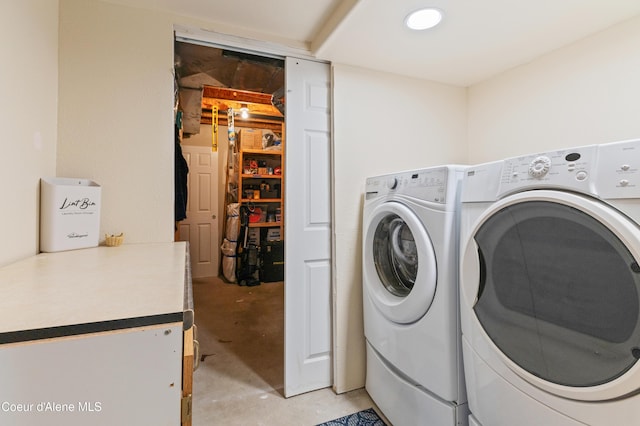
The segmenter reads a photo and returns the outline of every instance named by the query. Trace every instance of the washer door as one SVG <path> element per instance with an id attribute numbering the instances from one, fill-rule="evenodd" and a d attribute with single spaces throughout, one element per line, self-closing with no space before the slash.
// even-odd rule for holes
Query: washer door
<path id="1" fill-rule="evenodd" d="M 640 371 L 637 362 L 640 356 L 640 229 L 625 216 L 603 203 L 578 195 L 556 191 L 531 191 L 507 197 L 485 213 L 476 226 L 472 238 L 463 254 L 463 292 L 468 300 L 474 300 L 473 309 L 475 317 L 511 369 L 532 384 L 558 395 L 579 400 L 603 400 L 621 397 L 640 388 Z M 474 282 L 469 280 L 469 269 L 477 269 Z"/>
<path id="2" fill-rule="evenodd" d="M 415 214 L 406 206 L 397 202 L 387 202 L 377 206 L 372 212 L 364 226 L 363 273 L 364 283 L 369 297 L 386 318 L 394 322 L 406 324 L 417 321 L 427 312 L 434 298 L 437 278 L 436 259 L 432 243 L 423 225 Z"/>

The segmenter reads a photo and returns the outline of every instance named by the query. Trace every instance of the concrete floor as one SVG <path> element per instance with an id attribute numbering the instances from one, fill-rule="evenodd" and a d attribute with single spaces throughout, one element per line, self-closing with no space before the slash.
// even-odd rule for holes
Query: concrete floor
<path id="1" fill-rule="evenodd" d="M 213 425 L 272 426 L 311 426 L 372 407 L 381 414 L 364 389 L 337 395 L 329 388 L 307 393 L 286 399 L 283 395 L 284 357 L 283 353 L 284 341 L 284 283 L 263 283 L 259 286 L 246 287 L 225 283 L 220 278 L 193 279 L 195 319 L 198 328 L 197 337 L 200 343 L 200 366 L 194 373 L 193 426 Z"/>

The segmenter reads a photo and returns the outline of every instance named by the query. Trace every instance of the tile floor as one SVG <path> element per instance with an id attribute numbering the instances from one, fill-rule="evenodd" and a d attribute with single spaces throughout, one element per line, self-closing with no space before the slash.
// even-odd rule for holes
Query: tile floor
<path id="1" fill-rule="evenodd" d="M 283 283 L 265 283 L 255 287 L 244 287 L 226 283 L 218 278 L 194 279 L 193 285 L 197 334 L 200 345 L 200 365 L 194 374 L 193 426 L 232 425 L 253 426 L 311 426 L 372 407 L 380 413 L 364 389 L 338 395 L 328 388 L 285 399 L 283 393 L 284 364 L 283 359 L 284 318 L 283 305 Z"/>

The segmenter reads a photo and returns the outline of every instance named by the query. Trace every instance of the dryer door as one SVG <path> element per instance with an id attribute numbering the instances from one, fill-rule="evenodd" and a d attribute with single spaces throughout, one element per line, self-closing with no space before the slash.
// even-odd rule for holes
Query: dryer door
<path id="1" fill-rule="evenodd" d="M 640 389 L 640 370 L 637 362 L 640 355 L 640 229 L 625 216 L 603 203 L 586 197 L 557 191 L 530 191 L 505 198 L 484 214 L 475 227 L 474 236 L 463 253 L 463 291 L 466 300 L 476 300 L 473 309 L 475 317 L 509 367 L 529 382 L 557 395 L 580 400 L 603 400 L 617 398 Z M 469 266 L 477 265 L 476 282 L 469 282 Z"/>
<path id="2" fill-rule="evenodd" d="M 388 320 L 399 323 L 411 323 L 418 320 L 428 311 L 435 294 L 437 274 L 436 267 L 436 259 L 432 243 L 427 232 L 417 216 L 406 206 L 397 202 L 387 202 L 377 206 L 364 224 L 363 261 L 363 275 L 366 292 L 376 306 Z"/>

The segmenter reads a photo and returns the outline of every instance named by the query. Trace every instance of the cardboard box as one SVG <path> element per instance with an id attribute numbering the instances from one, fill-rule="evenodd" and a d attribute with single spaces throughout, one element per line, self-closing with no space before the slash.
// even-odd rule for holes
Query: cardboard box
<path id="1" fill-rule="evenodd" d="M 246 128 L 241 128 L 238 135 L 239 137 L 240 149 L 253 149 L 262 150 L 262 130 Z"/>
<path id="2" fill-rule="evenodd" d="M 53 252 L 98 246 L 99 240 L 101 189 L 97 183 L 86 179 L 66 178 L 42 178 L 40 192 L 40 250 L 44 252 Z"/>

